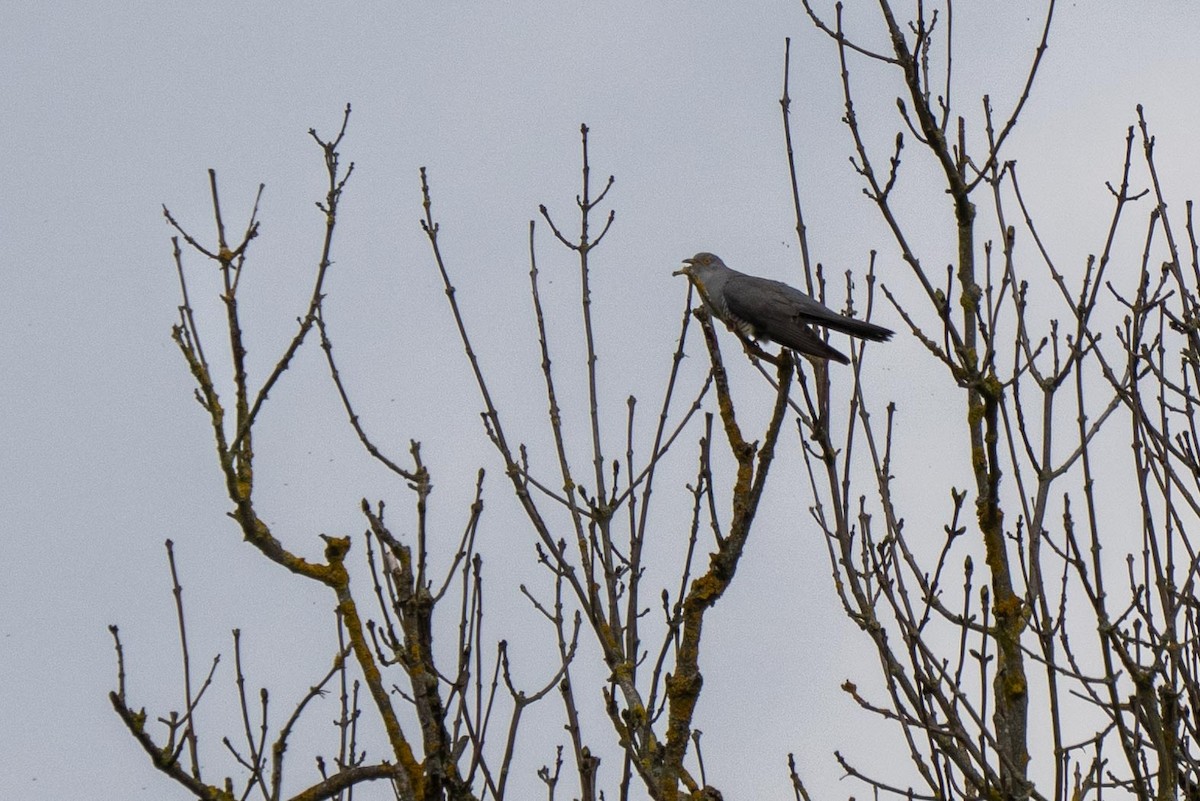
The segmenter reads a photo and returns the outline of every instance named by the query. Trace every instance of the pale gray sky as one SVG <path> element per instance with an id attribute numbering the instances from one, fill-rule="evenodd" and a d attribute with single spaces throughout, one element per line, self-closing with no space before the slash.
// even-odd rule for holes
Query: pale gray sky
<path id="1" fill-rule="evenodd" d="M 519 439 L 540 442 L 543 403 L 527 308 L 527 224 L 544 202 L 564 226 L 575 221 L 580 122 L 590 125 L 593 178 L 615 174 L 616 225 L 594 258 L 612 453 L 620 452 L 624 396 L 637 393 L 649 426 L 681 312 L 684 282 L 669 275 L 682 258 L 704 248 L 747 271 L 786 279 L 798 265 L 778 109 L 785 35 L 793 37 L 793 112 L 812 248 L 834 273 L 862 267 L 872 247 L 901 292 L 906 276 L 850 168 L 834 48 L 793 2 L 529 2 L 497 3 L 10 3 L 0 14 L 0 246 L 4 278 L 0 301 L 0 522 L 6 577 L 0 584 L 0 786 L 21 799 L 186 797 L 153 769 L 111 711 L 106 695 L 116 679 L 108 623 L 122 626 L 132 699 L 158 712 L 177 702 L 177 649 L 162 540 L 174 538 L 189 602 L 194 659 L 224 653 L 218 689 L 230 697 L 230 628 L 244 628 L 254 684 L 273 687 L 279 715 L 326 665 L 325 653 L 305 663 L 312 641 L 328 643 L 330 598 L 273 568 L 241 542 L 229 520 L 204 418 L 169 333 L 179 303 L 162 203 L 202 239 L 211 235 L 206 169 L 217 169 L 227 220 L 244 221 L 258 183 L 265 183 L 261 229 L 242 294 L 257 375 L 273 362 L 302 308 L 322 231 L 320 154 L 306 130 L 332 135 L 347 101 L 355 108 L 342 153 L 358 165 L 347 189 L 326 310 L 343 367 L 369 426 L 396 454 L 419 438 L 437 484 L 433 507 L 444 532 L 458 533 L 476 467 L 491 469 L 483 550 L 496 584 L 491 633 L 521 646 L 513 654 L 530 686 L 548 676 L 538 625 L 507 576 L 547 586 L 478 422 L 479 405 L 419 226 L 418 166 L 428 166 L 445 249 L 481 353 Z M 706 766 L 728 798 L 788 798 L 784 755 L 792 750 L 821 798 L 862 793 L 838 778 L 831 751 L 861 748 L 865 724 L 837 688 L 842 678 L 871 675 L 873 666 L 832 602 L 823 549 L 804 512 L 809 501 L 794 460 L 782 466 L 741 582 L 713 614 L 699 727 L 705 730 Z M 1011 146 L 1052 247 L 1076 266 L 1098 248 L 1109 202 L 1102 182 L 1118 177 L 1125 129 L 1142 102 L 1156 134 L 1170 202 L 1180 204 L 1200 187 L 1195 133 L 1200 127 L 1200 20 L 1190 2 L 1061 3 L 1041 75 Z M 349 434 L 312 341 L 270 402 L 259 441 L 261 509 L 298 550 L 316 552 L 316 533 L 359 533 L 358 498 L 385 498 L 401 509 L 408 495 L 371 466 Z M 958 97 L 976 121 L 980 93 L 1009 109 L 1042 26 L 1039 3 L 956 5 Z M 941 418 L 932 389 L 909 379 L 919 348 L 902 334 L 870 369 L 919 430 Z M 873 142 L 894 137 L 896 86 L 883 70 L 858 64 L 853 74 Z M 541 228 L 541 267 L 565 354 L 574 307 L 572 262 Z M 906 211 L 932 252 L 952 246 L 944 208 L 914 205 Z M 208 322 L 219 321 L 208 266 L 192 258 L 197 304 Z M 882 37 L 866 3 L 846 14 L 868 42 Z M 554 701 L 536 718 L 548 743 L 562 740 Z M 541 746 L 520 777 L 534 791 L 532 769 L 553 757 Z M 694 451 L 682 449 L 674 466 L 688 478 Z M 616 787 L 616 757 L 601 770 L 605 787 Z M 314 732 L 335 713 L 331 701 L 312 720 Z M 608 724 L 597 717 L 590 735 L 603 742 Z"/>

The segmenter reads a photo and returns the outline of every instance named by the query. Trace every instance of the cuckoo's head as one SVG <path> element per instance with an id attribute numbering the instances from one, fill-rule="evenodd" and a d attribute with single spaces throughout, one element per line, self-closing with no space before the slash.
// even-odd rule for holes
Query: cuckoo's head
<path id="1" fill-rule="evenodd" d="M 685 266 L 673 273 L 673 275 L 686 275 L 697 288 L 704 292 L 710 280 L 717 276 L 727 274 L 729 270 L 719 257 L 711 253 L 705 252 L 699 252 L 695 256 L 682 260 Z"/>
<path id="2" fill-rule="evenodd" d="M 727 269 L 721 259 L 712 253 L 701 252 L 690 258 L 682 260 L 685 266 L 673 273 L 673 275 L 685 275 L 697 282 L 703 283 L 705 276 L 710 274 L 715 270 Z"/>
<path id="3" fill-rule="evenodd" d="M 722 300 L 722 293 L 725 280 L 733 273 L 718 256 L 707 252 L 699 252 L 695 256 L 683 260 L 684 266 L 672 274 L 687 276 L 706 304 L 716 309 L 717 316 L 722 316 L 725 306 Z"/>

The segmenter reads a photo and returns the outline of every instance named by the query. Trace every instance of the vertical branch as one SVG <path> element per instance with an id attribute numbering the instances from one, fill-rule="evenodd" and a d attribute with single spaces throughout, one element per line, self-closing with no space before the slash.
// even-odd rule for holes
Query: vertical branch
<path id="1" fill-rule="evenodd" d="M 804 221 L 800 197 L 790 121 L 791 98 L 789 93 L 790 73 L 790 53 L 791 37 L 785 37 L 785 55 L 783 88 L 780 100 L 787 160 L 796 224 L 796 232 L 801 254 L 802 265 L 804 270 L 807 294 L 815 297 L 816 293 L 814 288 L 812 270 L 807 241 L 807 228 Z"/>
<path id="2" fill-rule="evenodd" d="M 581 124 L 582 168 L 582 192 L 575 199 L 581 215 L 578 241 L 569 241 L 555 225 L 544 204 L 538 208 L 560 242 L 576 253 L 579 259 L 581 304 L 586 353 L 590 429 L 595 488 L 595 500 L 591 502 L 592 523 L 600 537 L 597 557 L 602 563 L 607 593 L 607 616 L 613 635 L 619 638 L 621 619 L 613 557 L 614 551 L 611 536 L 611 510 L 605 482 L 596 370 L 597 360 L 591 309 L 590 253 L 602 240 L 615 220 L 615 211 L 610 211 L 603 228 L 593 241 L 591 234 L 590 216 L 611 189 L 615 179 L 610 175 L 606 184 L 593 201 L 591 196 L 590 165 L 588 150 L 588 127 Z"/>
<path id="3" fill-rule="evenodd" d="M 188 749 L 191 775 L 195 780 L 200 780 L 200 763 L 198 751 L 198 738 L 195 722 L 195 707 L 197 699 L 193 692 L 190 660 L 182 596 L 182 587 L 179 581 L 174 554 L 174 542 L 168 538 L 165 543 L 172 582 L 172 588 L 175 604 L 181 651 L 181 662 L 183 670 L 184 698 L 184 707 L 187 711 L 183 734 Z"/>
<path id="4" fill-rule="evenodd" d="M 596 594 L 595 567 L 584 529 L 584 512 L 580 509 L 578 489 L 572 473 L 566 450 L 566 439 L 563 431 L 561 411 L 557 398 L 547 335 L 538 282 L 539 275 L 535 245 L 535 224 L 531 219 L 529 227 L 529 248 L 531 293 L 541 355 L 541 366 L 546 388 L 548 408 L 547 414 L 556 449 L 564 494 L 575 533 L 582 571 L 591 594 L 589 602 L 593 608 L 600 603 Z M 594 513 L 588 514 L 589 522 Z"/>
<path id="5" fill-rule="evenodd" d="M 596 365 L 597 361 L 591 312 L 591 293 L 589 277 L 589 253 L 596 243 L 590 242 L 589 217 L 592 209 L 604 196 L 613 183 L 611 175 L 607 185 L 594 203 L 590 197 L 590 165 L 588 155 L 588 129 L 586 125 L 581 125 L 582 153 L 582 196 L 576 200 L 580 210 L 580 231 L 578 244 L 576 248 L 579 256 L 581 301 L 587 356 L 588 391 L 597 504 L 602 510 L 606 504 L 605 480 L 603 475 L 604 461 L 601 442 L 596 379 Z M 610 225 L 616 212 L 610 212 L 609 223 Z M 606 556 L 611 553 L 611 548 L 604 548 Z"/>
<path id="6" fill-rule="evenodd" d="M 727 377 L 711 322 L 705 313 L 701 323 L 709 350 L 720 413 L 729 444 L 738 466 L 732 494 L 732 510 L 728 536 L 718 542 L 707 572 L 693 581 L 683 602 L 679 644 L 676 655 L 675 672 L 667 677 L 668 719 L 662 771 L 658 785 L 663 801 L 675 801 L 678 781 L 682 781 L 694 792 L 693 781 L 683 767 L 683 760 L 692 734 L 691 723 L 703 682 L 699 664 L 700 647 L 704 616 L 719 600 L 732 581 L 749 536 L 767 478 L 784 415 L 792 378 L 793 362 L 787 353 L 777 359 L 777 389 L 773 411 L 760 448 L 746 441 L 737 422 Z"/>
<path id="7" fill-rule="evenodd" d="M 670 409 L 685 352 L 684 348 L 691 319 L 691 307 L 694 288 L 689 281 L 675 350 L 660 410 L 649 463 L 645 469 L 640 504 L 630 503 L 631 519 L 636 505 L 637 519 L 636 524 L 631 521 L 629 561 L 629 578 L 626 609 L 626 631 L 627 653 L 636 653 L 640 642 L 638 623 L 640 616 L 640 588 L 643 571 L 643 549 L 647 534 L 647 523 L 657 466 L 660 457 L 679 432 L 678 428 L 668 439 L 666 434 Z M 685 417 L 685 422 L 699 406 L 700 399 L 707 390 L 711 375 Z M 631 463 L 629 467 L 631 479 L 630 494 L 634 492 L 639 479 L 633 479 L 633 468 Z M 632 437 L 632 419 L 629 436 Z"/>
<path id="8" fill-rule="evenodd" d="M 921 81 L 918 64 L 886 0 L 880 4 L 904 78 L 923 141 L 940 164 L 954 208 L 957 239 L 957 276 L 962 318 L 962 345 L 957 351 L 959 382 L 967 394 L 967 424 L 976 489 L 976 516 L 986 551 L 992 582 L 992 600 L 996 617 L 997 665 L 995 676 L 995 725 L 1001 762 L 1002 792 L 1016 796 L 1025 793 L 1029 755 L 1026 747 L 1028 702 L 1028 690 L 1020 638 L 1025 625 L 1024 604 L 1015 591 L 999 491 L 1002 472 L 998 451 L 999 429 L 998 411 L 1003 389 L 992 366 L 980 362 L 979 324 L 982 290 L 976 278 L 974 232 L 975 206 L 969 195 L 974 185 L 967 181 L 965 121 L 959 118 L 957 158 L 943 135 Z M 1031 85 L 1040 57 L 1040 47 L 1031 67 L 1026 89 Z M 997 141 L 996 150 L 1016 119 L 1015 114 Z"/>

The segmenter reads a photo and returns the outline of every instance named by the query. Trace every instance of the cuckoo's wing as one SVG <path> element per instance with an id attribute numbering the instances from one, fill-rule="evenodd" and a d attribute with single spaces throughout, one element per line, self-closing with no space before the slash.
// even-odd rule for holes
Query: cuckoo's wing
<path id="1" fill-rule="evenodd" d="M 764 336 L 773 341 L 796 352 L 845 364 L 849 363 L 849 359 L 843 354 L 828 344 L 810 327 L 802 323 L 790 327 L 785 333 L 764 332 Z"/>
<path id="2" fill-rule="evenodd" d="M 873 341 L 887 341 L 894 333 L 889 329 L 837 313 L 805 294 L 781 282 L 739 274 L 729 280 L 725 288 L 725 299 L 730 312 L 742 319 L 755 322 L 774 339 L 773 330 L 786 337 L 789 330 L 808 324 L 814 324 Z"/>
<path id="3" fill-rule="evenodd" d="M 780 290 L 791 290 L 785 284 L 749 276 L 739 275 L 729 279 L 723 289 L 722 295 L 726 312 L 743 332 L 767 339 L 797 352 L 848 364 L 846 356 L 830 346 L 804 322 L 793 298 Z"/>

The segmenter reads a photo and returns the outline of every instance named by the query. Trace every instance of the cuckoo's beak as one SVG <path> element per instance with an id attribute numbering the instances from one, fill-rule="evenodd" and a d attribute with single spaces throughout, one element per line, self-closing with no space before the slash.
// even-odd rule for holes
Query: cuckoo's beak
<path id="1" fill-rule="evenodd" d="M 671 273 L 673 276 L 684 275 L 689 275 L 691 269 L 694 264 L 694 259 L 690 258 L 682 260 L 683 262 L 687 266 Z"/>

